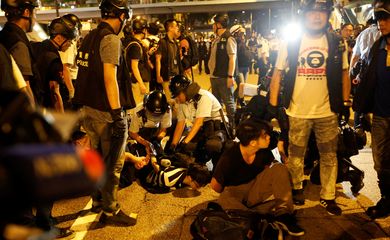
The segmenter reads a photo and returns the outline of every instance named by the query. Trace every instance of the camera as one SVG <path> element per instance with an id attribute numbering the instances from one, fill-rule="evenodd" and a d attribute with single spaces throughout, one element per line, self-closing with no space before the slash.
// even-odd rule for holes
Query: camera
<path id="1" fill-rule="evenodd" d="M 26 95 L 20 92 L 6 91 L 0 91 L 0 201 L 0 230 L 2 222 L 6 224 L 9 218 L 33 206 L 40 206 L 57 200 L 85 195 L 94 191 L 104 172 L 104 165 L 100 155 L 93 150 L 87 150 L 76 147 L 67 141 L 70 136 L 75 123 L 78 122 L 78 117 L 73 114 L 61 114 L 62 119 L 57 121 L 54 114 L 43 113 L 32 108 Z M 62 126 L 56 128 L 56 124 Z M 60 127 L 64 132 L 59 131 Z"/>

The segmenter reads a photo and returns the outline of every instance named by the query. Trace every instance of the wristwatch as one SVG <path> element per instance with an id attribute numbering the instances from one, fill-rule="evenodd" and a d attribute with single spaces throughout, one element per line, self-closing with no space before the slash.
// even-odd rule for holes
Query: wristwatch
<path id="1" fill-rule="evenodd" d="M 229 75 L 228 74 L 228 78 L 233 78 L 235 76 Z"/>

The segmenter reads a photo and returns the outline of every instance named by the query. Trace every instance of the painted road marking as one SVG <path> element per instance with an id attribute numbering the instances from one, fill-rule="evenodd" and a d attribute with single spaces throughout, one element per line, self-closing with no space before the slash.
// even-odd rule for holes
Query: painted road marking
<path id="1" fill-rule="evenodd" d="M 87 215 L 83 216 L 79 216 L 72 225 L 70 229 L 74 231 L 75 231 L 76 236 L 72 239 L 77 240 L 83 240 L 86 235 L 88 231 L 88 229 L 91 225 L 97 218 L 99 214 L 97 213 L 89 212 Z M 90 200 L 84 208 L 83 210 L 87 210 L 91 208 L 92 206 L 92 199 L 90 199 Z"/>

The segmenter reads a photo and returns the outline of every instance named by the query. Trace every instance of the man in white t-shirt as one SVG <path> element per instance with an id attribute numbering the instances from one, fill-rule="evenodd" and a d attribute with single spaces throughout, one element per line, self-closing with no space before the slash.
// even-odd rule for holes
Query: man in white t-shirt
<path id="1" fill-rule="evenodd" d="M 222 150 L 223 144 L 223 136 L 218 135 L 218 132 L 223 129 L 220 111 L 221 105 L 215 96 L 207 90 L 200 89 L 200 86 L 196 83 L 191 81 L 184 76 L 178 75 L 171 79 L 170 88 L 173 97 L 175 97 L 177 102 L 179 103 L 177 113 L 177 124 L 173 136 L 171 145 L 171 149 L 178 149 L 187 152 L 192 152 L 196 160 L 203 163 L 211 158 L 215 161 L 217 161 Z M 183 140 L 179 143 L 185 129 L 189 129 Z"/>
<path id="2" fill-rule="evenodd" d="M 350 85 L 348 77 L 348 63 L 347 54 L 343 40 L 334 34 L 327 31 L 329 18 L 334 3 L 330 0 L 308 0 L 303 3 L 302 10 L 302 19 L 305 29 L 300 41 L 283 44 L 278 55 L 270 90 L 270 111 L 273 112 L 277 105 L 281 79 L 283 71 L 285 71 L 283 96 L 283 104 L 287 109 L 290 124 L 289 137 L 289 153 L 288 166 L 293 182 L 293 199 L 295 204 L 304 205 L 303 184 L 303 177 L 304 157 L 310 132 L 314 131 L 320 155 L 320 175 L 322 188 L 320 194 L 320 203 L 331 215 L 340 215 L 342 211 L 336 204 L 335 199 L 337 172 L 337 158 L 336 154 L 338 134 L 338 119 L 336 113 L 345 114 L 350 103 L 349 99 Z"/>

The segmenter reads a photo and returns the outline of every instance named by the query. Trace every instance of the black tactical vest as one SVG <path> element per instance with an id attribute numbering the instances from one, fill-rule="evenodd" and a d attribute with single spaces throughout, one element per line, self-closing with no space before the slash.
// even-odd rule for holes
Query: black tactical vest
<path id="1" fill-rule="evenodd" d="M 102 111 L 110 111 L 111 109 L 107 96 L 104 81 L 104 72 L 100 54 L 100 44 L 102 39 L 107 35 L 115 33 L 109 24 L 103 22 L 98 25 L 97 29 L 92 30 L 85 38 L 78 52 L 76 59 L 76 63 L 78 67 L 78 74 L 75 89 L 74 103 L 84 106 L 84 105 Z M 119 65 L 117 71 L 117 79 L 121 97 L 121 105 L 126 108 L 131 108 L 135 106 L 133 97 L 131 91 L 131 84 L 130 80 L 125 78 L 130 74 L 124 72 L 123 58 Z"/>
<path id="2" fill-rule="evenodd" d="M 213 74 L 213 76 L 221 78 L 227 78 L 228 76 L 229 61 L 229 57 L 227 51 L 227 42 L 230 37 L 232 37 L 229 31 L 227 30 L 221 35 L 220 40 L 217 44 L 216 57 L 215 68 Z M 233 75 L 236 76 L 237 74 L 238 63 L 236 58 L 235 70 Z"/>
<path id="3" fill-rule="evenodd" d="M 14 82 L 14 78 L 12 68 L 12 64 L 11 60 L 10 55 L 3 45 L 0 44 L 0 90 L 15 90 L 15 88 L 13 85 L 9 85 Z"/>
<path id="4" fill-rule="evenodd" d="M 326 36 L 328 44 L 328 57 L 326 60 L 326 68 L 327 84 L 329 95 L 330 107 L 332 112 L 336 113 L 340 113 L 343 108 L 342 78 L 342 56 L 345 49 L 345 46 L 342 38 L 333 33 L 327 32 Z M 298 57 L 300 48 L 301 38 L 298 40 L 288 44 L 288 58 L 289 70 L 286 74 L 283 81 L 284 87 L 283 94 L 282 98 L 283 106 L 287 108 L 289 107 L 293 92 L 295 83 L 298 63 Z"/>
<path id="5" fill-rule="evenodd" d="M 31 43 L 34 55 L 37 56 L 36 61 L 37 66 L 41 80 L 41 84 L 43 84 L 39 87 L 43 90 L 42 97 L 42 106 L 49 108 L 53 108 L 54 106 L 52 100 L 50 86 L 50 81 L 54 79 L 47 79 L 47 75 L 50 69 L 49 68 L 53 61 L 61 61 L 61 59 L 58 50 L 48 38 L 42 42 L 35 42 Z"/>
<path id="6" fill-rule="evenodd" d="M 0 41 L 9 52 L 18 42 L 23 42 L 28 48 L 31 60 L 31 64 L 33 75 L 29 79 L 32 90 L 36 99 L 36 102 L 40 105 L 42 105 L 43 99 L 42 97 L 43 91 L 41 88 L 42 84 L 36 64 L 35 55 L 34 55 L 29 41 L 26 34 L 20 27 L 13 23 L 7 22 L 4 27 L 0 33 Z"/>

